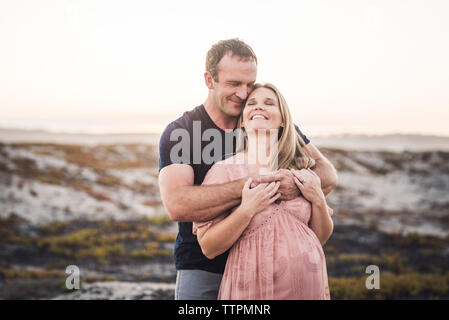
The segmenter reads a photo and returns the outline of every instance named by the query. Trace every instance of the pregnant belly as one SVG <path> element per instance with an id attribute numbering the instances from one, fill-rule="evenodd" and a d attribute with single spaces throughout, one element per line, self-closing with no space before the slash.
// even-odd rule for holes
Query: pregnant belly
<path id="1" fill-rule="evenodd" d="M 296 224 L 297 225 L 293 228 L 275 238 L 274 247 L 274 289 L 276 296 L 282 299 L 294 298 L 301 299 L 320 299 L 323 294 L 323 290 L 326 286 L 326 270 L 324 253 L 320 244 L 317 238 L 311 229 L 304 225 Z"/>
<path id="2" fill-rule="evenodd" d="M 249 235 L 240 239 L 231 250 L 223 279 L 223 292 L 232 291 L 236 288 L 242 294 L 248 294 L 248 298 L 266 297 L 269 292 L 273 293 L 275 299 L 323 299 L 327 280 L 324 254 L 322 248 L 312 230 L 302 223 L 294 220 L 289 217 L 284 216 L 272 220 L 266 225 Z M 251 296 L 255 292 L 261 295 Z"/>

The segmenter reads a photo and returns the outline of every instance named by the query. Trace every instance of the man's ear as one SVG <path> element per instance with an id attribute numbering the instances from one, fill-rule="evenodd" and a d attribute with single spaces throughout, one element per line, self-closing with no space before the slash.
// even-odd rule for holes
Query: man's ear
<path id="1" fill-rule="evenodd" d="M 214 81 L 212 76 L 207 70 L 204 74 L 205 83 L 209 90 L 210 88 L 210 90 L 214 89 Z"/>

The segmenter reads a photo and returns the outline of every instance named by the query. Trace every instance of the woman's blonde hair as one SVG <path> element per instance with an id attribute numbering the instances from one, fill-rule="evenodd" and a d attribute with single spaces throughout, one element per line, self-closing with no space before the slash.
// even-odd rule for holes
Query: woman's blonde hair
<path id="1" fill-rule="evenodd" d="M 272 90 L 275 94 L 277 98 L 280 112 L 284 126 L 280 128 L 280 132 L 278 140 L 278 147 L 270 156 L 270 162 L 273 170 L 282 169 L 297 169 L 310 168 L 315 165 L 315 161 L 309 154 L 305 148 L 305 143 L 295 128 L 289 108 L 283 96 L 277 88 L 273 84 L 267 83 L 258 83 L 254 85 L 252 92 L 260 88 L 266 88 Z M 243 111 L 238 120 L 237 128 L 239 128 L 237 136 L 237 152 L 240 151 L 245 150 L 247 143 L 247 138 L 245 134 L 245 128 L 242 127 L 243 121 Z"/>

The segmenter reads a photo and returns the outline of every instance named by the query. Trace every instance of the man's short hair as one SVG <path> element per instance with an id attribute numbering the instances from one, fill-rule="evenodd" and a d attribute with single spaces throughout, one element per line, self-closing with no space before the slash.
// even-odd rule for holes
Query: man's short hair
<path id="1" fill-rule="evenodd" d="M 224 55 L 230 52 L 234 55 L 236 55 L 246 60 L 253 60 L 257 63 L 257 58 L 254 52 L 251 47 L 241 40 L 237 38 L 232 38 L 234 39 L 222 40 L 213 45 L 207 53 L 206 60 L 206 71 L 209 72 L 215 81 L 218 82 L 218 63 L 220 62 Z"/>

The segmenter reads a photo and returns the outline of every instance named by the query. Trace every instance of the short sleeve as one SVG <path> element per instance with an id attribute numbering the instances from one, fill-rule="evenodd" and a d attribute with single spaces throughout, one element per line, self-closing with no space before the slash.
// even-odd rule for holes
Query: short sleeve
<path id="1" fill-rule="evenodd" d="M 160 138 L 159 145 L 159 172 L 165 167 L 171 164 L 176 163 L 185 163 L 191 165 L 190 138 L 187 129 L 183 128 L 179 125 L 172 121 L 165 129 L 162 134 Z"/>
<path id="2" fill-rule="evenodd" d="M 229 180 L 226 169 L 226 165 L 220 162 L 214 164 L 211 169 L 207 172 L 206 176 L 202 184 L 203 185 L 221 184 L 224 183 L 229 182 Z M 224 219 L 228 215 L 230 211 L 228 210 L 219 215 L 215 218 L 211 220 L 203 222 L 193 222 L 192 233 L 196 235 L 199 228 L 206 228 L 206 230 L 216 223 Z"/>
<path id="3" fill-rule="evenodd" d="M 302 133 L 298 126 L 295 123 L 295 128 L 298 133 L 304 141 L 304 142 L 306 145 L 310 143 L 310 141 L 306 136 L 306 135 Z"/>

